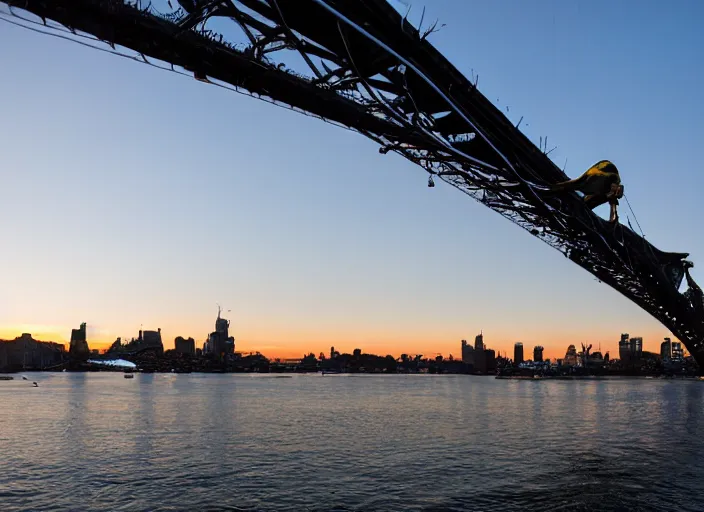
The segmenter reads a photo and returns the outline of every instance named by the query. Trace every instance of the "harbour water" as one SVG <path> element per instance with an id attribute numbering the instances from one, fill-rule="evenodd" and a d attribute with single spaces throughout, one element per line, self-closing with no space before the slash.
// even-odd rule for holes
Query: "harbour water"
<path id="1" fill-rule="evenodd" d="M 387 511 L 626 510 L 701 511 L 704 500 L 704 382 L 649 379 L 616 379 L 600 381 L 507 381 L 484 377 L 412 375 L 294 375 L 286 379 L 272 375 L 138 374 L 128 381 L 119 373 L 41 373 L 0 383 L 0 510 L 5 511 Z"/>

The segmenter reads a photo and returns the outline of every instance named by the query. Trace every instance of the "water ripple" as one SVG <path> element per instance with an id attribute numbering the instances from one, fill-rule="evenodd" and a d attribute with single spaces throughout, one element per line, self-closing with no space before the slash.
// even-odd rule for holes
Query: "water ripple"
<path id="1" fill-rule="evenodd" d="M 133 381 L 108 374 L 35 374 L 28 377 L 41 383 L 36 389 L 21 381 L 0 382 L 0 510 L 5 511 L 296 511 L 562 511 L 699 511 L 704 500 L 702 458 L 704 454 L 704 384 L 697 382 L 623 379 L 582 382 L 516 382 L 464 376 L 295 376 L 287 380 L 247 375 L 137 375 Z"/>

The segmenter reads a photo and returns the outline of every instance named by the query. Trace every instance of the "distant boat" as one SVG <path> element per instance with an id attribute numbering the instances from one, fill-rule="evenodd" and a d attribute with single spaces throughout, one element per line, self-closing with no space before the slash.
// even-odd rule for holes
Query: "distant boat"
<path id="1" fill-rule="evenodd" d="M 132 379 L 134 378 L 134 374 L 130 373 L 125 373 L 124 376 L 124 378 L 128 379 Z"/>
<path id="2" fill-rule="evenodd" d="M 6 376 L 0 375 L 0 380 L 11 381 L 9 380 L 14 380 L 14 377 L 12 376 Z"/>

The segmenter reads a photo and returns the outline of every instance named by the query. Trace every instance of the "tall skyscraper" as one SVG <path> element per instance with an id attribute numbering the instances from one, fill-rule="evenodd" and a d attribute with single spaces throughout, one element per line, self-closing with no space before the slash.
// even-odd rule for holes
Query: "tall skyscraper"
<path id="1" fill-rule="evenodd" d="M 467 340 L 462 340 L 461 343 L 462 362 L 466 364 L 470 364 L 474 365 L 474 350 L 472 346 L 468 344 Z"/>
<path id="2" fill-rule="evenodd" d="M 483 334 L 481 331 L 480 334 L 475 337 L 474 356 L 474 369 L 479 372 L 484 373 L 487 371 L 487 367 L 485 355 L 485 345 L 483 339 Z"/>
<path id="3" fill-rule="evenodd" d="M 535 346 L 533 352 L 533 358 L 534 362 L 542 362 L 543 360 L 543 352 L 544 348 L 541 346 Z"/>
<path id="4" fill-rule="evenodd" d="M 643 341 L 642 337 L 634 337 L 630 339 L 630 345 L 631 357 L 636 361 L 641 359 L 642 357 Z"/>
<path id="5" fill-rule="evenodd" d="M 567 366 L 576 366 L 578 363 L 578 356 L 575 345 L 569 345 L 564 359 L 563 364 Z"/>
<path id="6" fill-rule="evenodd" d="M 475 337 L 475 343 L 474 347 L 475 351 L 482 351 L 486 348 L 485 347 L 483 339 L 483 334 L 481 331 L 480 334 Z"/>
<path id="7" fill-rule="evenodd" d="M 523 343 L 521 342 L 516 342 L 514 346 L 514 364 L 518 365 L 519 364 L 523 362 L 524 362 Z"/>
<path id="8" fill-rule="evenodd" d="M 494 350 L 490 349 L 485 349 L 484 353 L 484 357 L 485 371 L 488 373 L 494 373 L 496 370 L 496 355 Z"/>
<path id="9" fill-rule="evenodd" d="M 215 331 L 210 334 L 202 352 L 212 354 L 218 357 L 220 357 L 226 354 L 233 354 L 235 350 L 235 342 L 234 337 L 229 336 L 229 329 L 230 321 L 221 317 L 221 309 L 218 305 L 218 314 L 215 325 Z"/>
<path id="10" fill-rule="evenodd" d="M 631 358 L 631 351 L 629 337 L 629 333 L 623 333 L 619 342 L 619 359 L 623 362 L 629 362 Z"/>
<path id="11" fill-rule="evenodd" d="M 661 344 L 660 351 L 660 355 L 663 360 L 672 359 L 672 344 L 670 338 L 664 338 L 664 340 Z"/>
<path id="12" fill-rule="evenodd" d="M 81 323 L 81 324 L 79 329 L 72 329 L 69 351 L 69 354 L 72 359 L 87 359 L 90 353 L 89 347 L 87 341 L 87 334 L 86 323 Z"/>
<path id="13" fill-rule="evenodd" d="M 218 316 L 216 320 L 215 331 L 221 334 L 224 339 L 227 339 L 229 336 L 229 328 L 230 322 L 225 319 L 220 317 L 220 310 Z"/>

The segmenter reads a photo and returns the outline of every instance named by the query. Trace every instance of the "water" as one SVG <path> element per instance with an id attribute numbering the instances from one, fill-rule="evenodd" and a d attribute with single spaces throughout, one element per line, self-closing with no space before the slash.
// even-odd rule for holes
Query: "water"
<path id="1" fill-rule="evenodd" d="M 261 375 L 137 375 L 130 381 L 118 373 L 84 374 L 29 374 L 29 381 L 0 382 L 0 509 L 4 511 L 309 511 L 399 511 L 630 510 L 701 511 L 704 500 L 704 383 L 638 379 L 599 381 L 504 381 L 486 377 L 401 375 L 381 376 L 340 376 L 296 375 L 289 378 Z"/>

